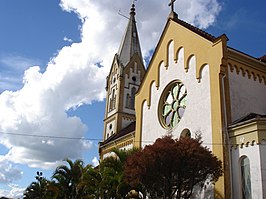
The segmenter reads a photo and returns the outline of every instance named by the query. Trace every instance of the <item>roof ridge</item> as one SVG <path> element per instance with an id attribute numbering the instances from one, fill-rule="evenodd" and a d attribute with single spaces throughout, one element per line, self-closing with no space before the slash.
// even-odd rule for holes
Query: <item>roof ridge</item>
<path id="1" fill-rule="evenodd" d="M 134 121 L 132 122 L 124 128 L 119 131 L 119 132 L 112 135 L 104 141 L 99 144 L 102 146 L 121 137 L 133 132 L 135 129 L 136 121 Z"/>
<path id="2" fill-rule="evenodd" d="M 266 118 L 266 115 L 262 114 L 254 113 L 255 112 L 251 112 L 247 114 L 234 121 L 233 121 L 231 125 L 237 124 L 243 122 L 248 121 L 255 118 Z"/>
<path id="3" fill-rule="evenodd" d="M 218 38 L 205 31 L 190 24 L 176 17 L 172 19 L 174 20 L 174 21 L 185 27 L 194 32 L 207 39 L 213 42 L 214 41 Z"/>

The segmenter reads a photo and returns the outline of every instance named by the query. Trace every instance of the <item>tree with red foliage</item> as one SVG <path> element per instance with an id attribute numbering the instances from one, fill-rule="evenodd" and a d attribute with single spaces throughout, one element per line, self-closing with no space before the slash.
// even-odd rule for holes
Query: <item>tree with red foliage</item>
<path id="1" fill-rule="evenodd" d="M 138 187 L 141 185 L 143 189 L 143 193 L 148 194 L 152 198 L 163 198 L 167 199 L 174 198 L 190 198 L 195 190 L 195 187 L 203 187 L 203 185 L 208 179 L 208 182 L 215 183 L 222 174 L 222 162 L 216 158 L 208 148 L 202 146 L 202 142 L 200 137 L 195 139 L 187 137 L 182 137 L 179 139 L 172 139 L 171 135 L 162 138 L 157 139 L 153 145 L 148 145 L 143 149 L 135 153 L 128 158 L 125 165 L 125 180 L 132 186 Z"/>

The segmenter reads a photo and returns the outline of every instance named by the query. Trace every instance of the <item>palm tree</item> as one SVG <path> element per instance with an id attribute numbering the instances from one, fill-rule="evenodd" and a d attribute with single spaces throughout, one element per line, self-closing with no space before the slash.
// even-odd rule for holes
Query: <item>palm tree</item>
<path id="1" fill-rule="evenodd" d="M 32 199 L 30 198 L 34 199 L 32 198 L 40 199 L 42 198 L 43 192 L 42 188 L 39 182 L 32 182 L 26 189 L 24 193 L 24 198 L 27 199 Z"/>
<path id="2" fill-rule="evenodd" d="M 51 183 L 50 181 L 43 177 L 42 176 L 42 172 L 37 172 L 37 176 L 35 177 L 37 181 L 36 182 L 32 182 L 26 189 L 24 193 L 24 198 L 27 199 L 41 199 L 46 198 L 44 199 L 52 198 L 50 199 L 54 198 L 54 196 L 53 191 L 49 189 L 49 187 Z"/>
<path id="3" fill-rule="evenodd" d="M 124 198 L 126 195 L 131 189 L 131 188 L 124 180 L 124 167 L 127 157 L 129 156 L 136 151 L 136 149 L 125 151 L 127 150 L 121 150 L 115 149 L 112 151 L 113 155 L 105 159 L 100 163 L 99 170 L 101 177 L 102 180 L 100 184 L 101 190 L 101 198 Z"/>
<path id="4" fill-rule="evenodd" d="M 81 181 L 78 185 L 78 191 L 79 193 L 83 193 L 83 198 L 90 199 L 96 199 L 100 198 L 100 191 L 101 189 L 100 184 L 102 180 L 98 167 L 95 168 L 90 164 L 83 168 L 83 173 Z"/>
<path id="5" fill-rule="evenodd" d="M 79 198 L 79 194 L 78 192 L 77 185 L 81 182 L 81 178 L 83 173 L 84 162 L 83 161 L 79 159 L 73 162 L 69 159 L 64 160 L 68 163 L 68 167 L 67 165 L 62 165 L 57 167 L 52 177 L 55 181 L 55 187 L 56 185 L 59 191 L 58 196 L 58 197 L 63 198 L 68 198 L 70 199 L 75 198 Z"/>

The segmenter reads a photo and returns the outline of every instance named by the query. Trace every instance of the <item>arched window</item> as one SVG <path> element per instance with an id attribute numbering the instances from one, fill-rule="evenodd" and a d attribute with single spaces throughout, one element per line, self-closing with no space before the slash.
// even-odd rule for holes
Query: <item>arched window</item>
<path id="1" fill-rule="evenodd" d="M 186 129 L 183 129 L 180 135 L 180 137 L 190 137 L 191 139 L 191 133 L 189 129 L 185 128 Z"/>
<path id="2" fill-rule="evenodd" d="M 136 89 L 134 86 L 131 90 L 131 108 L 134 109 L 135 107 L 135 99 Z"/>
<path id="3" fill-rule="evenodd" d="M 243 156 L 240 161 L 241 179 L 242 195 L 242 199 L 252 199 L 251 189 L 251 185 L 250 170 L 250 162 L 248 158 L 249 157 Z"/>
<path id="4" fill-rule="evenodd" d="M 115 91 L 113 88 L 112 93 L 112 95 L 110 101 L 110 106 L 109 104 L 110 109 L 109 107 L 110 110 L 108 111 L 112 111 L 115 107 L 115 103 L 116 99 L 115 95 Z"/>
<path id="5" fill-rule="evenodd" d="M 126 95 L 126 108 L 130 108 L 130 96 L 128 92 Z"/>

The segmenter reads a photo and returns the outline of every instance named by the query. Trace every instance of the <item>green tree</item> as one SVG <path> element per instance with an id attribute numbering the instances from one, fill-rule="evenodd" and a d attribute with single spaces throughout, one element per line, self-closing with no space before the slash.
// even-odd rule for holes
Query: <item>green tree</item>
<path id="1" fill-rule="evenodd" d="M 26 189 L 24 192 L 23 197 L 23 198 L 28 199 L 46 199 L 51 198 L 51 199 L 56 197 L 56 196 L 53 191 L 49 189 L 49 187 L 51 183 L 52 182 L 48 180 L 42 176 L 42 172 L 37 171 L 36 181 L 31 183 Z"/>
<path id="2" fill-rule="evenodd" d="M 77 187 L 81 180 L 83 173 L 84 163 L 83 161 L 79 159 L 74 161 L 74 162 L 69 159 L 64 160 L 69 164 L 67 165 L 61 165 L 57 167 L 52 177 L 55 181 L 54 186 L 57 187 L 58 192 L 58 197 L 63 198 L 69 198 L 69 199 L 81 197 L 80 192 L 79 193 Z"/>
<path id="3" fill-rule="evenodd" d="M 222 163 L 211 152 L 208 148 L 202 146 L 201 138 L 194 139 L 186 137 L 182 137 L 179 139 L 174 140 L 169 136 L 157 139 L 153 145 L 148 145 L 142 150 L 134 154 L 127 159 L 125 166 L 125 179 L 130 185 L 135 186 L 141 184 L 144 188 L 145 192 L 152 198 L 157 198 L 161 197 L 166 199 L 175 198 L 183 198 L 187 199 L 191 197 L 195 187 L 201 187 L 207 180 L 212 183 L 215 183 L 222 174 Z"/>
<path id="4" fill-rule="evenodd" d="M 89 164 L 90 165 L 85 166 L 83 170 L 83 176 L 82 174 L 81 180 L 77 187 L 79 193 L 83 193 L 83 198 L 90 199 L 96 199 L 100 198 L 100 186 L 102 179 L 100 174 L 98 168 L 94 168 L 93 166 Z"/>
<path id="5" fill-rule="evenodd" d="M 124 198 L 129 191 L 131 190 L 131 186 L 127 183 L 125 182 L 124 177 L 124 166 L 127 158 L 136 151 L 135 149 L 126 151 L 127 150 L 122 150 L 114 149 L 112 152 L 113 155 L 104 159 L 100 164 L 99 167 L 99 172 L 101 177 L 100 190 L 101 198 Z"/>

